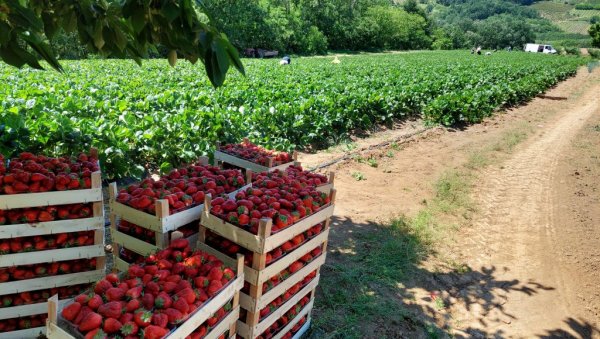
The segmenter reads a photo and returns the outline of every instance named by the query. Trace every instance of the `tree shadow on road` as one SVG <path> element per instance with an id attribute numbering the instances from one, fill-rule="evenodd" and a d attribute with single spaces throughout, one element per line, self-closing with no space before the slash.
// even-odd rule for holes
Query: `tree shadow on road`
<path id="1" fill-rule="evenodd" d="M 493 267 L 474 269 L 463 267 L 440 271 L 424 267 L 425 259 L 435 253 L 434 243 L 425 228 L 420 229 L 406 223 L 404 219 L 398 219 L 387 226 L 375 222 L 357 223 L 350 219 L 336 218 L 332 224 L 327 262 L 321 270 L 321 280 L 318 290 L 310 338 L 445 338 L 451 335 L 456 338 L 504 338 L 502 331 L 488 330 L 502 323 L 510 323 L 515 317 L 505 310 L 502 295 L 516 291 L 528 296 L 554 289 L 534 281 L 500 280 L 495 277 L 499 268 Z M 456 330 L 455 326 L 460 327 L 460 319 L 454 319 L 450 308 L 458 303 L 471 315 L 481 314 L 480 326 Z M 568 319 L 567 324 L 577 333 L 592 333 L 593 327 L 587 323 Z M 560 338 L 560 329 L 543 334 L 540 338 Z"/>

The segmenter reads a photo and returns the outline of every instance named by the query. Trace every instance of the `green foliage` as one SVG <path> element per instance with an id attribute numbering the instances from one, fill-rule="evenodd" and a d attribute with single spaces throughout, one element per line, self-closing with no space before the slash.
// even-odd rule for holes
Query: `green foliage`
<path id="1" fill-rule="evenodd" d="M 75 153 L 94 145 L 101 150 L 103 166 L 108 177 L 137 176 L 143 168 L 156 169 L 164 163 L 176 165 L 210 153 L 217 141 L 232 142 L 247 136 L 253 141 L 275 149 L 288 150 L 307 145 L 326 146 L 346 139 L 353 130 L 371 128 L 376 124 L 422 114 L 429 121 L 446 124 L 479 121 L 500 106 L 517 104 L 534 96 L 575 72 L 584 59 L 521 53 L 499 52 L 490 57 L 469 55 L 468 51 L 451 51 L 341 57 L 341 64 L 331 64 L 331 58 L 296 58 L 289 67 L 280 67 L 277 60 L 248 60 L 246 78 L 236 73 L 227 79 L 226 87 L 213 88 L 198 66 L 185 63 L 173 68 L 165 68 L 162 61 L 148 60 L 139 68 L 132 61 L 108 60 L 63 61 L 66 74 L 0 66 L 0 81 L 11 86 L 0 86 L 0 151 L 8 156 L 24 150 L 54 154 Z"/>
<path id="2" fill-rule="evenodd" d="M 591 26 L 588 31 L 592 39 L 592 45 L 595 47 L 599 47 L 600 49 L 600 23 L 598 23 Z"/>
<path id="3" fill-rule="evenodd" d="M 582 3 L 583 4 L 579 4 L 575 5 L 575 8 L 579 10 L 600 10 L 600 4 L 596 4 Z"/>
<path id="4" fill-rule="evenodd" d="M 368 9 L 363 20 L 365 32 L 362 30 L 365 46 L 369 48 L 382 49 L 394 49 L 398 50 L 415 49 L 427 49 L 431 44 L 431 40 L 427 34 L 427 22 L 423 17 L 417 14 L 411 14 L 397 8 L 380 6 L 376 6 Z M 369 24 L 371 27 L 365 27 Z"/>
<path id="5" fill-rule="evenodd" d="M 174 65 L 178 55 L 193 63 L 200 59 L 205 65 L 205 70 L 214 86 L 222 85 L 230 65 L 243 72 L 243 66 L 234 47 L 229 43 L 228 39 L 213 27 L 203 22 L 192 0 L 159 1 L 143 1 L 131 0 L 119 1 L 97 0 L 71 1 L 67 0 L 45 1 L 23 0 L 0 0 L 0 58 L 8 64 L 18 67 L 28 65 L 33 68 L 42 69 L 38 59 L 43 59 L 57 70 L 62 70 L 51 47 L 48 43 L 61 29 L 68 33 L 77 32 L 81 44 L 86 46 L 89 51 L 106 57 L 131 58 L 140 63 L 156 45 L 161 44 L 169 50 L 169 62 Z"/>
<path id="6" fill-rule="evenodd" d="M 493 16 L 481 21 L 476 24 L 479 39 L 475 45 L 480 45 L 485 48 L 496 48 L 501 49 L 510 46 L 521 48 L 527 43 L 535 40 L 535 35 L 528 24 L 519 18 L 503 14 Z"/>

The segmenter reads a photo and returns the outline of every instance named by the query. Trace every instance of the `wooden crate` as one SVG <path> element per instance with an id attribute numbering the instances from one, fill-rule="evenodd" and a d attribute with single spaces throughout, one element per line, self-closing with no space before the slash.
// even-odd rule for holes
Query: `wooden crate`
<path id="1" fill-rule="evenodd" d="M 244 339 L 253 339 L 259 336 L 288 311 L 301 299 L 308 294 L 310 294 L 310 300 L 292 321 L 291 321 L 278 332 L 272 339 L 280 339 L 296 325 L 303 317 L 308 315 L 307 323 L 309 322 L 310 316 L 314 303 L 315 290 L 314 289 L 297 298 L 293 304 L 285 304 L 286 308 L 281 307 L 260 323 L 254 326 L 250 326 L 241 320 L 237 324 L 237 334 Z M 290 301 L 295 299 L 293 297 Z"/>
<path id="2" fill-rule="evenodd" d="M 170 332 L 166 338 L 180 339 L 187 336 L 200 326 L 222 307 L 232 300 L 232 311 L 216 326 L 207 334 L 205 338 L 217 338 L 228 330 L 230 334 L 236 333 L 237 320 L 239 317 L 239 293 L 244 284 L 243 261 L 243 256 L 239 255 L 236 261 L 236 278 L 229 283 L 224 289 L 198 309 L 184 322 Z M 58 296 L 56 295 L 48 300 L 48 317 L 46 329 L 48 339 L 68 339 L 77 338 L 59 324 L 59 312 L 62 308 L 58 300 Z"/>
<path id="3" fill-rule="evenodd" d="M 168 201 L 163 199 L 156 201 L 156 215 L 152 215 L 148 213 L 138 210 L 116 201 L 116 197 L 118 191 L 116 183 L 109 184 L 109 195 L 110 213 L 112 246 L 114 261 L 114 268 L 120 271 L 126 271 L 129 263 L 119 257 L 119 252 L 122 247 L 145 256 L 168 246 L 173 237 L 170 233 L 185 225 L 200 220 L 204 207 L 204 203 L 171 215 L 169 215 L 169 208 Z M 117 226 L 121 219 L 132 223 L 155 232 L 155 239 L 154 243 L 149 243 L 119 231 Z M 198 235 L 195 234 L 187 238 L 192 245 L 197 243 Z M 228 194 L 230 197 L 234 197 L 237 192 L 250 186 L 245 186 Z M 207 164 L 207 159 L 202 157 L 202 163 Z"/>
<path id="4" fill-rule="evenodd" d="M 292 154 L 292 158 L 293 160 L 287 163 L 276 166 L 274 166 L 274 158 L 270 157 L 268 166 L 264 166 L 239 157 L 235 156 L 231 154 L 220 151 L 220 144 L 217 144 L 216 150 L 214 153 L 214 160 L 215 164 L 226 163 L 245 170 L 249 170 L 255 172 L 266 172 L 278 170 L 284 170 L 292 165 L 297 164 L 298 155 L 295 150 Z M 245 142 L 249 139 L 244 138 Z"/>
<path id="5" fill-rule="evenodd" d="M 54 287 L 67 286 L 95 281 L 105 273 L 104 228 L 104 215 L 101 184 L 101 172 L 94 172 L 91 176 L 91 188 L 80 190 L 38 193 L 19 194 L 0 197 L 1 205 L 9 209 L 16 208 L 43 207 L 51 205 L 57 205 L 83 203 L 92 203 L 93 216 L 89 218 L 65 220 L 27 224 L 4 225 L 0 227 L 0 239 L 8 239 L 16 237 L 87 231 L 94 231 L 94 245 L 29 252 L 0 255 L 0 267 L 7 267 L 69 260 L 97 258 L 96 270 L 91 271 L 0 283 L 0 295 L 16 293 Z"/>
<path id="6" fill-rule="evenodd" d="M 324 184 L 315 187 L 315 189 L 321 192 L 326 193 L 330 193 L 330 191 L 334 188 L 335 174 L 335 173 L 336 172 L 332 171 L 328 173 L 328 182 Z M 251 170 L 247 170 L 246 173 L 246 179 L 248 183 L 252 183 L 253 182 L 252 177 L 255 172 Z M 293 165 L 296 166 L 301 166 L 300 162 L 294 162 Z M 285 176 L 286 172 L 286 169 L 282 170 Z"/>
<path id="7" fill-rule="evenodd" d="M 326 218 L 323 231 L 294 250 L 267 266 L 265 258 L 267 253 L 254 252 L 253 257 L 252 267 L 244 266 L 244 273 L 246 281 L 251 284 L 249 294 L 240 292 L 240 304 L 247 312 L 246 318 L 239 320 L 244 324 L 240 328 L 247 328 L 247 338 L 253 338 L 257 336 L 270 326 L 302 298 L 316 288 L 320 279 L 319 270 L 326 260 L 327 246 L 330 224 L 330 217 Z M 301 269 L 293 274 L 284 281 L 263 294 L 262 284 L 283 270 L 310 251 L 322 244 L 322 253 Z M 272 313 L 261 320 L 260 315 L 260 310 L 267 306 L 274 300 L 280 296 L 315 270 L 317 271 L 317 275 L 297 293 Z M 198 247 L 201 250 L 214 255 L 226 264 L 231 265 L 234 259 L 205 244 L 206 228 L 201 225 Z M 266 229 L 269 222 L 262 222 L 259 228 L 259 234 L 267 234 Z"/>
<path id="8" fill-rule="evenodd" d="M 210 213 L 211 197 L 206 196 L 205 201 L 205 208 L 202 214 L 201 223 L 202 226 L 227 239 L 258 254 L 262 254 L 263 261 L 266 253 L 281 245 L 295 236 L 307 230 L 318 223 L 323 222 L 333 215 L 335 203 L 335 190 L 333 187 L 330 192 L 330 203 L 324 206 L 318 211 L 271 235 L 272 219 L 262 219 L 259 227 L 258 234 L 256 235 L 217 217 Z M 262 259 L 256 258 L 255 262 Z"/>
<path id="9" fill-rule="evenodd" d="M 34 338 L 38 338 L 40 334 L 45 334 L 46 332 L 46 327 L 35 327 L 37 328 L 33 328 L 8 332 L 0 333 L 0 339 L 17 339 Z"/>

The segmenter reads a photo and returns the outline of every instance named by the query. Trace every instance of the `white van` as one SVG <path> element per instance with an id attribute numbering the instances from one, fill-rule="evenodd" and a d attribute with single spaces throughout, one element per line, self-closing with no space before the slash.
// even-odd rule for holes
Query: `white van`
<path id="1" fill-rule="evenodd" d="M 525 52 L 543 53 L 546 54 L 556 54 L 557 52 L 551 45 L 533 44 L 526 44 L 525 48 Z"/>

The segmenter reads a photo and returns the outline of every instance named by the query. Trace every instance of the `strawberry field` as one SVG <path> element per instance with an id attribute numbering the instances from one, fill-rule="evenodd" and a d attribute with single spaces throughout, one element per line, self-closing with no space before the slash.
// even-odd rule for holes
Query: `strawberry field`
<path id="1" fill-rule="evenodd" d="M 276 60 L 245 60 L 247 77 L 232 72 L 223 87 L 214 90 L 200 67 L 182 63 L 175 68 L 168 67 L 163 60 L 149 60 L 139 67 L 131 61 L 107 60 L 64 61 L 65 74 L 49 71 L 43 72 L 0 65 L 0 82 L 11 85 L 0 87 L 0 152 L 9 157 L 24 150 L 49 154 L 74 154 L 91 146 L 101 149 L 101 159 L 108 177 L 139 176 L 147 169 L 168 168 L 183 161 L 190 161 L 213 150 L 217 142 L 237 141 L 247 136 L 256 143 L 282 150 L 309 145 L 325 145 L 338 142 L 354 130 L 363 129 L 398 118 L 422 115 L 426 120 L 447 125 L 464 122 L 476 122 L 489 115 L 499 106 L 514 105 L 525 101 L 574 73 L 583 59 L 518 53 L 497 53 L 488 57 L 477 57 L 461 51 L 342 57 L 342 64 L 332 64 L 330 58 L 300 58 L 288 67 L 280 67 Z"/>

